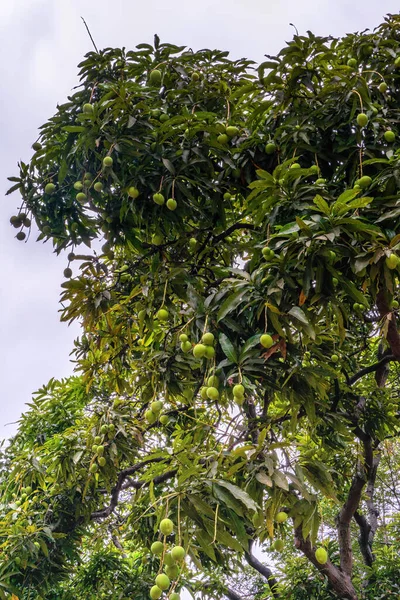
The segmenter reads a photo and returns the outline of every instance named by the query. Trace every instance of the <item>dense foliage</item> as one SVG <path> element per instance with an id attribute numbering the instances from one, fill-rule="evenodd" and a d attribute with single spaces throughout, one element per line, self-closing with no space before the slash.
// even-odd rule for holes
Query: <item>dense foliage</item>
<path id="1" fill-rule="evenodd" d="M 80 321 L 83 334 L 74 346 L 77 377 L 44 386 L 35 396 L 3 458 L 1 521 L 2 559 L 0 597 L 13 592 L 21 598 L 99 597 L 95 581 L 104 582 L 103 596 L 146 598 L 150 592 L 153 599 L 164 593 L 173 600 L 183 586 L 202 599 L 223 593 L 232 600 L 269 594 L 277 598 L 383 598 L 398 592 L 399 504 L 396 494 L 399 421 L 398 368 L 400 341 L 397 324 L 399 302 L 400 184 L 400 17 L 391 15 L 378 29 L 337 39 L 298 35 L 277 55 L 258 65 L 246 60 L 231 61 L 224 52 L 205 50 L 197 52 L 168 44 L 140 44 L 135 52 L 111 48 L 88 54 L 80 66 L 81 86 L 42 128 L 30 163 L 20 163 L 20 176 L 9 178 L 23 197 L 19 212 L 10 219 L 22 242 L 34 219 L 43 241 L 51 240 L 57 253 L 68 257 L 61 301 L 63 321 Z M 173 561 L 168 550 L 181 545 L 188 559 Z M 263 547 L 269 566 L 255 558 L 254 543 Z"/>

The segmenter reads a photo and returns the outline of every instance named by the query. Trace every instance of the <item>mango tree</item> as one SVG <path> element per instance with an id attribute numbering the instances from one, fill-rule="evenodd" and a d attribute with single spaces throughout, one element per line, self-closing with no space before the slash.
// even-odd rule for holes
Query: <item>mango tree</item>
<path id="1" fill-rule="evenodd" d="M 135 51 L 108 48 L 87 54 L 80 66 L 80 86 L 41 128 L 32 157 L 11 180 L 23 199 L 11 221 L 21 242 L 38 227 L 38 240 L 51 242 L 65 265 L 60 317 L 67 322 L 78 320 L 83 331 L 73 350 L 77 376 L 63 382 L 52 381 L 36 394 L 5 457 L 2 512 L 3 592 L 29 590 L 45 595 L 50 586 L 67 575 L 76 561 L 86 562 L 92 539 L 144 557 L 143 577 L 151 597 L 177 600 L 182 587 L 213 598 L 212 586 L 235 600 L 241 595 L 224 582 L 224 574 L 241 572 L 246 561 L 269 585 L 271 596 L 281 598 L 280 578 L 253 553 L 257 543 L 276 560 L 288 542 L 320 572 L 338 598 L 360 599 L 374 561 L 374 538 L 381 524 L 373 496 L 386 441 L 395 439 L 400 430 L 396 367 L 400 356 L 398 281 L 400 232 L 399 79 L 399 16 L 391 16 L 372 33 L 353 34 L 340 39 L 296 35 L 277 56 L 268 56 L 260 66 L 246 59 L 231 61 L 227 52 L 204 50 L 198 52 L 168 44 L 140 44 Z M 329 529 L 339 551 L 332 557 L 324 530 L 324 505 L 336 513 L 336 531 Z M 358 542 L 365 565 L 365 580 L 355 577 L 353 563 Z M 204 581 L 204 570 L 218 579 Z"/>

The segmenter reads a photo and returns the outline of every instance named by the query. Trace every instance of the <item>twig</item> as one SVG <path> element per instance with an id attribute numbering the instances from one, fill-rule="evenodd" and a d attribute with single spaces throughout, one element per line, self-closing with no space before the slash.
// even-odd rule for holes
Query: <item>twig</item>
<path id="1" fill-rule="evenodd" d="M 97 53 L 99 53 L 98 49 L 94 41 L 90 31 L 86 22 L 84 18 L 82 16 L 81 18 L 85 26 L 89 36 L 95 49 Z"/>

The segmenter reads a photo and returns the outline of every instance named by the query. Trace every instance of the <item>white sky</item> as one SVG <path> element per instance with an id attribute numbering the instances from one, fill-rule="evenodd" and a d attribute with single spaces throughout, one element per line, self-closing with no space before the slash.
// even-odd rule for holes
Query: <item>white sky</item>
<path id="1" fill-rule="evenodd" d="M 85 17 L 98 47 L 124 46 L 131 50 L 140 42 L 152 43 L 155 32 L 164 41 L 198 49 L 208 47 L 229 50 L 233 58 L 245 57 L 261 61 L 265 53 L 274 54 L 292 37 L 293 29 L 288 23 L 294 23 L 301 34 L 309 30 L 318 35 L 339 35 L 379 25 L 385 14 L 398 12 L 398 1 L 346 0 L 225 0 L 107 0 L 2 0 L 0 4 L 0 79 L 2 83 L 0 121 L 1 140 L 0 185 L 3 195 L 8 186 L 6 176 L 17 175 L 16 162 L 20 159 L 27 161 L 31 154 L 30 146 L 37 137 L 37 128 L 53 114 L 57 103 L 62 103 L 77 81 L 77 66 L 85 53 L 93 49 L 80 17 Z M 58 300 L 66 258 L 53 256 L 50 244 L 34 243 L 34 237 L 26 244 L 14 240 L 15 231 L 8 222 L 18 202 L 18 195 L 3 198 L 0 206 L 0 330 L 2 339 L 0 354 L 2 393 L 0 401 L 0 439 L 15 434 L 16 425 L 5 425 L 17 420 L 34 391 L 52 377 L 60 378 L 73 372 L 68 356 L 79 329 L 59 323 Z"/>

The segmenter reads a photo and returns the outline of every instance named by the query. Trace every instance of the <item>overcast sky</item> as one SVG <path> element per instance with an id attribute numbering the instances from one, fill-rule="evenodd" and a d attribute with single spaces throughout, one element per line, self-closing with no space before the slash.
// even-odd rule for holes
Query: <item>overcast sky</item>
<path id="1" fill-rule="evenodd" d="M 164 41 L 199 49 L 209 47 L 230 51 L 233 58 L 246 57 L 261 61 L 264 54 L 276 53 L 292 36 L 293 30 L 289 23 L 294 23 L 301 34 L 309 29 L 320 35 L 339 35 L 377 26 L 387 13 L 398 11 L 398 1 L 345 0 L 204 0 L 150 0 L 138 2 L 134 0 L 3 0 L 0 4 L 0 53 L 1 107 L 0 116 L 1 138 L 0 183 L 3 199 L 0 208 L 0 262 L 1 268 L 0 303 L 0 325 L 1 337 L 0 356 L 2 391 L 1 401 L 0 438 L 7 437 L 15 432 L 15 425 L 4 425 L 17 420 L 32 392 L 52 377 L 60 378 L 73 372 L 68 357 L 78 328 L 59 323 L 58 302 L 62 272 L 66 265 L 66 258 L 53 255 L 50 244 L 35 243 L 34 236 L 26 244 L 14 240 L 15 231 L 8 222 L 18 202 L 18 194 L 3 198 L 8 185 L 6 177 L 17 173 L 16 163 L 20 159 L 29 160 L 31 153 L 30 146 L 37 136 L 37 128 L 53 114 L 57 102 L 63 102 L 73 86 L 77 84 L 76 67 L 86 52 L 93 49 L 80 17 L 85 17 L 98 47 L 124 46 L 129 49 L 142 42 L 152 43 L 154 32 Z"/>

